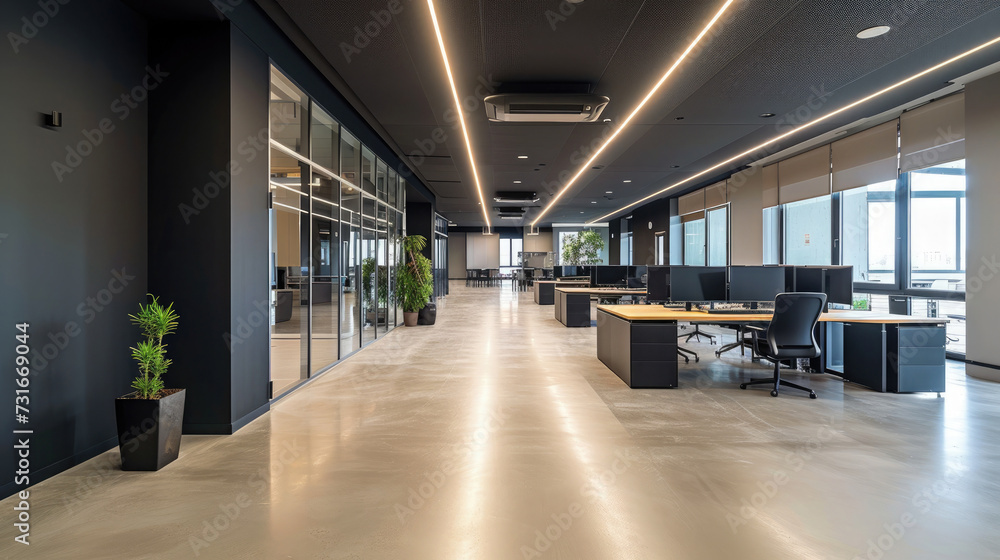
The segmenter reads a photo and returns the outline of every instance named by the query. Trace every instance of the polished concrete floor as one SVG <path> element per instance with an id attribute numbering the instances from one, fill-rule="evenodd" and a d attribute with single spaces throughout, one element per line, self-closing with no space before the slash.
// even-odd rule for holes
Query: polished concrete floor
<path id="1" fill-rule="evenodd" d="M 451 295 L 439 304 L 437 326 L 399 329 L 276 404 L 271 412 L 232 436 L 185 436 L 180 459 L 157 473 L 120 472 L 115 450 L 31 488 L 31 547 L 14 544 L 10 535 L 0 543 L 0 558 L 142 559 L 147 558 L 294 559 L 597 559 L 996 559 L 1000 550 L 1000 385 L 966 378 L 958 364 L 951 367 L 945 396 L 879 394 L 824 375 L 800 376 L 820 393 L 817 401 L 791 391 L 772 399 L 766 389 L 739 391 L 737 381 L 765 371 L 734 352 L 716 360 L 708 343 L 689 345 L 703 354 L 701 363 L 682 366 L 680 390 L 630 390 L 596 359 L 594 328 L 566 329 L 552 318 L 553 308 L 534 305 L 531 293 L 513 293 L 507 288 L 469 288 L 453 282 Z M 13 500 L 0 504 L 10 520 Z"/>

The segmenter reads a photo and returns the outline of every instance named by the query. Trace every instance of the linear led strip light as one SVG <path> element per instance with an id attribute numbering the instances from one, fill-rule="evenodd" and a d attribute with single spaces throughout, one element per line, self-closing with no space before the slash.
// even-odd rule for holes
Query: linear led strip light
<path id="1" fill-rule="evenodd" d="M 577 180 L 592 164 L 597 158 L 617 137 L 628 125 L 638 113 L 657 92 L 667 79 L 679 66 L 732 4 L 736 0 L 727 0 L 721 8 L 685 50 L 632 111 L 628 116 L 612 134 L 581 167 L 577 173 L 567 182 L 530 225 L 535 227 L 543 216 L 549 211 Z"/>
<path id="2" fill-rule="evenodd" d="M 783 139 L 878 97 L 917 79 L 967 57 L 1000 42 L 1000 36 L 945 61 L 924 70 L 874 93 L 855 101 L 828 114 L 817 118 L 728 159 L 712 166 L 620 208 L 593 220 L 587 223 L 598 222 L 663 194 L 682 185 L 763 149 Z"/>
<path id="3" fill-rule="evenodd" d="M 486 233 L 490 231 L 491 225 L 480 182 L 471 143 L 463 113 L 463 108 L 456 88 L 443 38 L 437 18 L 433 0 L 427 0 L 428 6 L 451 90 L 467 150 L 480 204 L 486 224 Z"/>

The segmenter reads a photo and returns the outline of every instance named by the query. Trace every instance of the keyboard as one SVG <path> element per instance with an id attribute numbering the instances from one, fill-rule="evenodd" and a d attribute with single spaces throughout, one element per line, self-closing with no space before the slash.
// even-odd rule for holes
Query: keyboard
<path id="1" fill-rule="evenodd" d="M 773 314 L 773 310 L 769 309 L 708 309 L 703 311 L 710 314 L 723 314 L 721 315 L 730 314 L 730 315 L 755 314 L 768 315 Z"/>

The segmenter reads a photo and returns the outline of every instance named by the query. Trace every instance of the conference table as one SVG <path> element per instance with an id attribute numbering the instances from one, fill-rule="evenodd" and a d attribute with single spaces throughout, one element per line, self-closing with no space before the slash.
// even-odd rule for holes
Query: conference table
<path id="1" fill-rule="evenodd" d="M 821 365 L 820 370 L 841 376 L 845 380 L 882 392 L 945 392 L 945 335 L 946 319 L 917 317 L 853 310 L 832 310 L 820 315 L 821 328 L 831 324 L 843 324 L 843 372 L 831 371 Z M 677 333 L 679 323 L 728 324 L 768 323 L 771 314 L 747 313 L 731 313 L 721 314 L 662 307 L 658 305 L 599 305 L 597 309 L 597 354 L 599 359 L 631 388 L 678 388 Z M 821 336 L 821 345 L 825 346 L 829 337 Z"/>
<path id="2" fill-rule="evenodd" d="M 596 296 L 599 300 L 618 300 L 626 296 L 646 296 L 646 289 L 636 289 L 580 287 L 556 286 L 554 294 L 554 317 L 567 327 L 591 327 L 591 297 Z"/>

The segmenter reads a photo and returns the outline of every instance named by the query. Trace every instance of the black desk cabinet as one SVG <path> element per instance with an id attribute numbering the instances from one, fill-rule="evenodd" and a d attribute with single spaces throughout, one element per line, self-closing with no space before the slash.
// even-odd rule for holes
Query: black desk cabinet
<path id="1" fill-rule="evenodd" d="M 678 386 L 677 342 L 677 321 L 662 321 L 652 322 L 640 321 L 632 322 L 598 309 L 597 352 L 598 358 L 631 388 L 674 388 Z"/>
<path id="2" fill-rule="evenodd" d="M 554 316 L 559 321 L 565 326 L 570 327 L 591 327 L 591 314 L 590 293 L 572 293 L 559 290 L 556 290 L 554 299 L 555 303 Z"/>
<path id="3" fill-rule="evenodd" d="M 945 392 L 945 325 L 909 325 L 854 323 L 844 323 L 844 379 L 881 392 Z"/>

